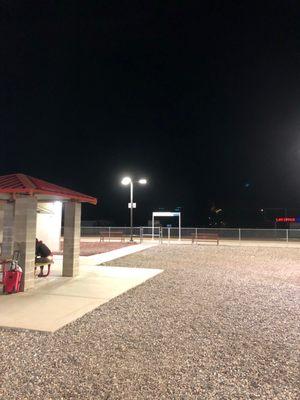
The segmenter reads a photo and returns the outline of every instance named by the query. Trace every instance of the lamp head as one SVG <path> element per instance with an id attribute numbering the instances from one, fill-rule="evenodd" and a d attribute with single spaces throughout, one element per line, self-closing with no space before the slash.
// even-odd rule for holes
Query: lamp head
<path id="1" fill-rule="evenodd" d="M 147 184 L 147 180 L 143 178 L 144 179 L 139 179 L 138 183 L 139 182 L 141 184 Z"/>
<path id="2" fill-rule="evenodd" d="M 129 185 L 131 182 L 131 178 L 129 177 L 124 177 L 121 182 L 123 185 Z"/>

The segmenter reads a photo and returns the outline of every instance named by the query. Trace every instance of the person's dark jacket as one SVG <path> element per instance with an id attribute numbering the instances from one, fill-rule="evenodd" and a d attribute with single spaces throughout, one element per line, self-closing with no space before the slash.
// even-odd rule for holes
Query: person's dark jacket
<path id="1" fill-rule="evenodd" d="M 36 257 L 41 257 L 46 258 L 50 256 L 51 254 L 51 250 L 41 241 L 37 241 L 36 244 Z"/>

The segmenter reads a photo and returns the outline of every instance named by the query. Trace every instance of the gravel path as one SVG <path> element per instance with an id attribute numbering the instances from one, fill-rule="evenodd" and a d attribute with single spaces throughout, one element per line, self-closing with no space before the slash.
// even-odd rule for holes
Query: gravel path
<path id="1" fill-rule="evenodd" d="M 109 265 L 163 268 L 164 272 L 151 280 L 102 306 L 54 334 L 44 334 L 36 332 L 0 330 L 0 399 L 10 400 L 109 399 L 135 400 L 152 399 L 246 400 L 251 399 L 280 400 L 299 399 L 299 313 L 300 309 L 299 280 L 300 250 L 294 249 L 218 247 L 214 246 L 171 246 L 163 245 L 111 262 Z"/>

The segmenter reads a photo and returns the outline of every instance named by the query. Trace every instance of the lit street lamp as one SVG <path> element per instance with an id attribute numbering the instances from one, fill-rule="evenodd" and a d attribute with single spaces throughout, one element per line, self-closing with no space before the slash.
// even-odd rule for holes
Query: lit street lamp
<path id="1" fill-rule="evenodd" d="M 122 184 L 127 186 L 128 185 L 130 184 L 130 242 L 133 242 L 133 183 L 134 183 L 130 177 L 124 177 L 121 182 Z M 139 179 L 137 182 L 137 183 L 142 184 L 147 184 L 147 180 L 145 179 Z"/>

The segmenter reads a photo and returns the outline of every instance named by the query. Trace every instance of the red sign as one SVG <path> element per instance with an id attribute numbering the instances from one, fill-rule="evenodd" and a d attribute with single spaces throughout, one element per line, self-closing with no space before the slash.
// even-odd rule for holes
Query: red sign
<path id="1" fill-rule="evenodd" d="M 296 222 L 296 218 L 294 217 L 277 217 L 276 220 L 276 222 Z"/>

